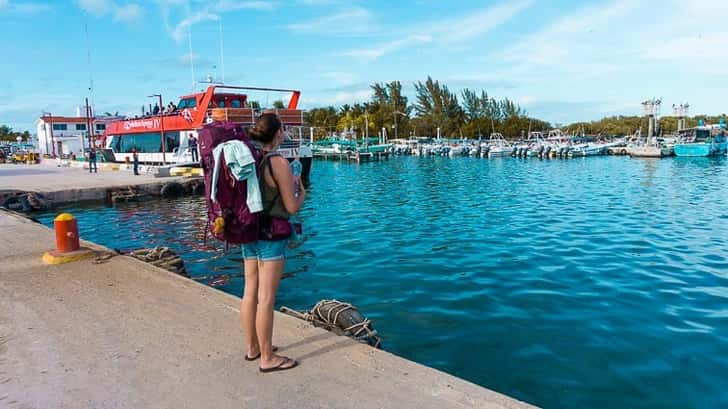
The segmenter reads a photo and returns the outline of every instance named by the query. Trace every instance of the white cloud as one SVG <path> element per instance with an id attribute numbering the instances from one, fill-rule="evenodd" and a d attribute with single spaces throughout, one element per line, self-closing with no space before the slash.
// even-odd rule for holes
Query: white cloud
<path id="1" fill-rule="evenodd" d="M 188 31 L 189 27 L 195 24 L 206 21 L 218 21 L 220 17 L 216 14 L 213 14 L 206 11 L 201 11 L 191 15 L 181 21 L 174 27 L 172 31 L 172 35 L 175 40 L 179 42 L 184 38 Z"/>
<path id="2" fill-rule="evenodd" d="M 328 35 L 337 34 L 359 34 L 368 32 L 372 30 L 372 14 L 365 8 L 354 6 L 333 14 L 322 16 L 308 21 L 291 24 L 284 26 L 288 30 L 300 33 L 315 34 L 324 34 Z"/>
<path id="3" fill-rule="evenodd" d="M 210 21 L 219 21 L 223 14 L 240 10 L 263 11 L 269 11 L 277 9 L 278 3 L 274 1 L 269 1 L 255 0 L 249 1 L 217 0 L 213 1 L 205 0 L 191 0 L 195 3 L 191 5 L 190 0 L 158 0 L 160 6 L 161 14 L 164 25 L 168 33 L 175 41 L 180 42 L 185 38 L 188 32 L 189 28 L 197 24 Z"/>
<path id="4" fill-rule="evenodd" d="M 424 25 L 430 27 L 436 27 L 435 30 L 440 34 L 434 36 L 439 41 L 449 43 L 467 40 L 486 33 L 498 27 L 508 21 L 532 4 L 532 0 L 520 0 L 522 1 L 510 2 L 472 12 L 466 16 L 451 20 L 440 22 L 434 25 Z"/>
<path id="5" fill-rule="evenodd" d="M 341 55 L 355 58 L 367 62 L 376 60 L 387 54 L 409 47 L 430 43 L 445 45 L 461 44 L 466 41 L 483 35 L 495 29 L 510 20 L 516 15 L 525 9 L 531 4 L 533 0 L 521 0 L 516 2 L 502 4 L 473 11 L 469 11 L 466 15 L 437 21 L 425 22 L 419 22 L 414 26 L 402 30 L 397 39 L 364 48 L 354 49 L 342 52 Z M 422 34 L 422 27 L 429 27 L 427 34 Z"/>
<path id="6" fill-rule="evenodd" d="M 619 53 L 619 48 L 615 46 L 614 40 L 619 30 L 615 29 L 616 24 L 627 23 L 622 18 L 627 17 L 640 3 L 634 0 L 619 0 L 581 8 L 555 21 L 548 25 L 543 29 L 528 35 L 521 41 L 511 46 L 504 52 L 503 57 L 512 62 L 530 67 L 541 66 L 558 66 L 568 69 L 570 65 L 580 72 L 583 67 L 578 62 L 593 60 L 582 57 L 586 55 L 594 56 L 596 52 L 600 52 L 600 56 L 609 55 L 616 57 Z"/>
<path id="7" fill-rule="evenodd" d="M 144 11 L 139 5 L 135 4 L 126 4 L 128 5 L 116 7 L 113 13 L 114 15 L 114 20 L 123 22 L 127 23 L 131 23 L 138 20 L 143 17 Z"/>
<path id="8" fill-rule="evenodd" d="M 246 9 L 251 10 L 261 10 L 268 11 L 273 10 L 277 7 L 277 3 L 269 1 L 242 1 L 224 0 L 220 0 L 211 7 L 216 11 L 223 12 L 237 10 L 242 10 Z"/>
<path id="9" fill-rule="evenodd" d="M 356 49 L 343 52 L 342 55 L 355 58 L 364 61 L 373 61 L 389 53 L 405 48 L 431 42 L 433 38 L 428 35 L 412 35 L 407 37 L 378 45 L 368 48 Z"/>
<path id="10" fill-rule="evenodd" d="M 676 0 L 665 0 L 666 6 L 655 10 L 650 4 L 636 0 L 611 0 L 578 9 L 550 23 L 542 29 L 527 35 L 514 44 L 508 46 L 494 59 L 500 59 L 510 64 L 509 71 L 524 76 L 532 73 L 541 78 L 556 75 L 578 76 L 582 78 L 607 77 L 622 72 L 632 72 L 652 65 L 657 70 L 664 70 L 660 63 L 671 62 L 689 64 L 691 69 L 704 71 L 696 61 L 711 64 L 728 64 L 728 55 L 722 52 L 728 45 L 728 30 L 717 25 L 706 24 L 706 16 L 728 13 L 728 1 L 703 0 L 690 3 Z"/>
<path id="11" fill-rule="evenodd" d="M 325 72 L 321 74 L 321 77 L 326 80 L 333 85 L 338 86 L 348 85 L 356 83 L 360 81 L 359 75 L 349 72 L 335 71 L 330 72 Z"/>
<path id="12" fill-rule="evenodd" d="M 298 2 L 308 6 L 318 6 L 325 5 L 340 4 L 343 2 L 340 0 L 299 0 Z"/>
<path id="13" fill-rule="evenodd" d="M 195 54 L 186 53 L 181 55 L 180 55 L 178 59 L 179 63 L 188 65 L 191 61 L 193 62 L 199 59 L 199 55 Z"/>
<path id="14" fill-rule="evenodd" d="M 26 14 L 31 14 L 49 11 L 53 8 L 50 4 L 40 3 L 13 3 L 11 9 L 19 13 Z"/>
<path id="15" fill-rule="evenodd" d="M 98 17 L 102 16 L 106 14 L 112 10 L 115 6 L 113 0 L 78 0 L 79 7 L 85 11 Z"/>
<path id="16" fill-rule="evenodd" d="M 121 5 L 112 0 L 78 0 L 78 4 L 81 9 L 97 17 L 102 17 L 109 14 L 113 17 L 114 21 L 122 22 L 128 24 L 136 21 L 143 17 L 145 11 L 138 4 L 132 3 Z"/>
<path id="17" fill-rule="evenodd" d="M 302 108 L 307 109 L 315 107 L 346 104 L 349 104 L 368 101 L 371 96 L 371 90 L 367 88 L 350 91 L 342 91 L 333 93 L 329 92 L 322 94 L 306 94 L 301 101 Z"/>
<path id="18" fill-rule="evenodd" d="M 664 42 L 645 48 L 643 56 L 644 58 L 657 61 L 669 61 L 684 62 L 693 61 L 697 65 L 722 64 L 721 71 L 725 72 L 724 65 L 728 63 L 728 55 L 724 50 L 728 49 L 728 31 L 719 31 L 709 35 L 695 34 L 669 39 Z"/>
<path id="19" fill-rule="evenodd" d="M 371 89 L 365 89 L 357 91 L 349 92 L 340 92 L 336 93 L 331 101 L 334 104 L 339 104 L 365 101 L 370 99 L 371 95 Z"/>
<path id="20" fill-rule="evenodd" d="M 0 10 L 5 10 L 9 12 L 21 14 L 33 14 L 48 11 L 52 9 L 51 5 L 46 3 L 26 2 L 17 2 L 13 1 L 12 3 L 8 0 L 0 0 Z"/>

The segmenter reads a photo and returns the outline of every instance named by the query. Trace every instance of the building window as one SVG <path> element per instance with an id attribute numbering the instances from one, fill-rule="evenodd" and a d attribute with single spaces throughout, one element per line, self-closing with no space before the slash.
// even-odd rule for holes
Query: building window
<path id="1" fill-rule="evenodd" d="M 97 131 L 104 131 L 105 129 L 105 124 L 96 124 L 95 126 Z"/>
<path id="2" fill-rule="evenodd" d="M 76 130 L 79 131 L 85 131 L 86 129 L 86 124 L 76 124 L 75 127 Z"/>
<path id="3" fill-rule="evenodd" d="M 67 124 L 53 124 L 53 130 L 56 131 L 66 131 L 67 129 Z"/>

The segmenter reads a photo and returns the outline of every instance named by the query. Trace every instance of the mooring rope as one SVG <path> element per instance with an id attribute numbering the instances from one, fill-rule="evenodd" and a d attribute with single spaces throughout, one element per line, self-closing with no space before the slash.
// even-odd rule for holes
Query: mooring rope
<path id="1" fill-rule="evenodd" d="M 348 327 L 342 328 L 337 325 L 338 319 L 343 312 L 350 310 L 357 310 L 351 303 L 346 303 L 336 300 L 321 300 L 311 309 L 310 313 L 304 313 L 304 318 L 308 321 L 320 320 L 326 325 L 332 328 L 339 328 L 343 333 L 356 339 L 368 343 L 376 348 L 380 345 L 381 341 L 376 330 L 371 329 L 371 320 L 364 318 L 363 320 Z M 330 307 L 325 313 L 321 311 L 324 306 Z"/>

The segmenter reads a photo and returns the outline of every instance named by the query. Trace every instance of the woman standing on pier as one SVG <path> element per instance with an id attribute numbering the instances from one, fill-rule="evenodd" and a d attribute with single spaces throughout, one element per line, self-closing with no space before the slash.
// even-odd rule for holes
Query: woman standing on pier
<path id="1" fill-rule="evenodd" d="M 285 264 L 285 253 L 288 242 L 288 236 L 276 235 L 276 219 L 284 225 L 290 215 L 299 211 L 306 197 L 306 192 L 299 179 L 293 176 L 287 160 L 275 152 L 284 137 L 281 121 L 275 113 L 264 113 L 257 119 L 254 127 L 249 130 L 250 137 L 261 144 L 265 156 L 259 181 L 264 210 L 263 229 L 268 235 L 262 234 L 266 239 L 243 245 L 242 249 L 245 273 L 245 286 L 241 306 L 241 320 L 247 347 L 246 361 L 261 358 L 259 369 L 263 373 L 294 368 L 298 363 L 290 358 L 274 354 L 275 349 L 272 345 L 274 310 L 276 295 Z"/>

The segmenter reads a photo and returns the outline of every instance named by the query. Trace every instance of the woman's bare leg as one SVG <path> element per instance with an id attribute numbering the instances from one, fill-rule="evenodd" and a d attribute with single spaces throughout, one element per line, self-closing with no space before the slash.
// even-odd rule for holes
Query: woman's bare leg
<path id="1" fill-rule="evenodd" d="M 259 281 L 258 260 L 244 260 L 245 281 L 243 297 L 241 303 L 240 312 L 240 316 L 243 332 L 247 346 L 247 357 L 256 357 L 260 352 L 260 348 L 256 328 L 256 318 L 258 301 Z"/>
<path id="2" fill-rule="evenodd" d="M 256 327 L 261 353 L 260 368 L 269 368 L 281 364 L 284 358 L 274 355 L 272 349 L 272 344 L 274 309 L 276 297 L 284 266 L 286 260 L 277 260 L 273 261 L 263 261 L 259 266 L 258 306 L 256 318 Z M 284 368 L 290 365 L 283 365 Z"/>

